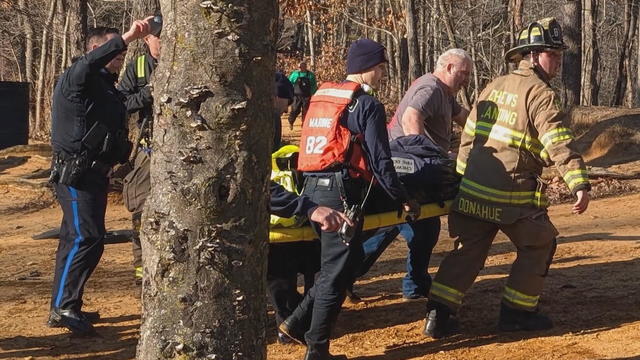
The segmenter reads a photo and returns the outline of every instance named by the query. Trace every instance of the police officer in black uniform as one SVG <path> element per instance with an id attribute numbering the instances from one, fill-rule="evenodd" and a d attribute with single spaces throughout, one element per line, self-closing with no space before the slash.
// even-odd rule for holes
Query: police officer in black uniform
<path id="1" fill-rule="evenodd" d="M 151 33 L 144 37 L 147 52 L 139 56 L 128 64 L 118 87 L 126 97 L 125 103 L 128 115 L 138 113 L 137 123 L 140 133 L 140 140 L 138 144 L 134 144 L 137 148 L 132 172 L 126 177 L 123 192 L 126 206 L 132 213 L 132 223 L 134 234 L 132 241 L 133 264 L 135 273 L 136 284 L 141 285 L 143 273 L 142 266 L 142 251 L 139 234 L 143 207 L 150 190 L 150 169 L 151 141 L 153 129 L 153 100 L 150 83 L 152 73 L 157 65 L 161 50 L 160 39 L 162 20 L 161 14 L 158 12 L 153 16 Z"/>
<path id="2" fill-rule="evenodd" d="M 149 19 L 135 21 L 127 32 L 120 37 L 117 29 L 104 27 L 92 29 L 87 36 L 86 54 L 73 63 L 60 77 L 54 90 L 52 108 L 52 136 L 53 159 L 51 181 L 54 185 L 58 201 L 63 211 L 59 245 L 57 252 L 49 325 L 65 327 L 78 335 L 91 335 L 96 333 L 90 321 L 95 317 L 82 312 L 82 297 L 85 284 L 100 260 L 104 247 L 103 239 L 105 232 L 104 219 L 107 201 L 108 173 L 114 164 L 127 162 L 132 145 L 128 138 L 124 99 L 114 85 L 123 62 L 128 43 L 144 36 L 149 32 Z"/>
<path id="3" fill-rule="evenodd" d="M 358 220 L 355 230 L 355 236 L 347 243 L 339 232 L 331 232 L 319 229 L 321 244 L 321 270 L 316 282 L 293 313 L 280 325 L 279 330 L 298 342 L 307 344 L 306 360 L 323 360 L 341 358 L 329 354 L 329 342 L 331 330 L 344 300 L 347 287 L 352 283 L 356 271 L 361 265 L 363 258 L 362 240 L 359 233 L 363 223 Z M 419 205 L 414 201 L 409 200 L 406 190 L 400 182 L 391 160 L 384 107 L 373 95 L 373 87 L 377 86 L 383 75 L 386 63 L 385 48 L 377 42 L 367 39 L 361 39 L 354 42 L 348 50 L 347 65 L 347 80 L 361 85 L 361 91 L 354 95 L 350 106 L 342 113 L 341 124 L 345 125 L 352 135 L 361 135 L 363 140 L 361 146 L 369 167 L 376 179 L 394 201 L 402 205 L 402 209 L 412 217 L 419 217 Z M 361 203 L 368 184 L 361 179 L 348 177 L 348 168 L 338 169 L 331 168 L 324 171 L 304 173 L 307 177 L 303 194 L 309 196 L 311 200 L 321 205 L 343 211 L 345 200 L 349 206 Z M 314 104 L 313 99 L 307 118 L 312 118 Z M 315 95 L 323 93 L 322 87 Z"/>

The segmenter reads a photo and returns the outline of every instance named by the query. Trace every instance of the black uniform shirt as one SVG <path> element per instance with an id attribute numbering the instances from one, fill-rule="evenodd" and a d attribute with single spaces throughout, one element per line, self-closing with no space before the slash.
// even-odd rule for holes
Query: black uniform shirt
<path id="1" fill-rule="evenodd" d="M 270 181 L 270 213 L 278 216 L 288 218 L 297 215 L 309 216 L 308 212 L 312 209 L 318 206 L 307 197 L 305 196 L 299 196 L 291 192 L 287 191 L 284 187 L 273 181 Z"/>
<path id="2" fill-rule="evenodd" d="M 81 152 L 81 139 L 97 120 L 107 127 L 113 134 L 127 130 L 126 113 L 123 96 L 114 86 L 117 76 L 108 72 L 105 67 L 109 62 L 126 49 L 126 45 L 119 35 L 81 57 L 66 70 L 60 77 L 54 90 L 52 106 L 52 130 L 51 134 L 53 151 L 74 154 Z"/>
<path id="3" fill-rule="evenodd" d="M 354 102 L 349 106 L 346 119 L 346 127 L 354 134 L 364 134 L 363 148 L 368 160 L 368 163 L 376 179 L 382 187 L 392 199 L 402 203 L 409 199 L 406 190 L 400 181 L 394 167 L 389 146 L 388 134 L 386 128 L 386 116 L 383 104 L 374 97 L 363 92 L 355 98 Z"/>

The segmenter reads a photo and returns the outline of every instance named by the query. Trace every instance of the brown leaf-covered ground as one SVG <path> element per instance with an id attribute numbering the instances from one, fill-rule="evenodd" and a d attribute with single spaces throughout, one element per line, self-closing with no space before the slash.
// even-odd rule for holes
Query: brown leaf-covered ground
<path id="1" fill-rule="evenodd" d="M 400 290 L 407 246 L 396 240 L 371 271 L 358 281 L 356 288 L 365 303 L 345 305 L 337 324 L 331 352 L 347 354 L 350 359 L 390 359 L 397 360 L 420 359 L 640 359 L 640 230 L 637 207 L 640 202 L 636 181 L 601 178 L 593 182 L 607 197 L 593 201 L 587 213 L 579 216 L 570 215 L 570 206 L 567 202 L 550 207 L 550 214 L 560 232 L 559 245 L 541 300 L 541 309 L 554 319 L 556 326 L 553 330 L 531 333 L 499 333 L 495 330 L 501 291 L 515 254 L 513 246 L 503 235 L 497 238 L 484 268 L 468 295 L 460 313 L 461 335 L 435 341 L 420 335 L 424 325 L 425 301 L 403 303 Z M 103 319 L 96 327 L 101 337 L 94 339 L 73 338 L 65 330 L 48 328 L 44 325 L 49 305 L 53 267 L 57 240 L 32 240 L 31 235 L 59 226 L 61 214 L 49 191 L 37 186 L 39 171 L 48 168 L 48 159 L 40 154 L 0 154 L 0 285 L 0 359 L 134 359 L 140 306 L 133 280 L 130 243 L 107 244 L 101 263 L 89 282 L 85 293 L 85 309 L 100 311 Z M 276 344 L 275 329 L 270 316 L 268 358 L 275 360 L 301 359 L 305 350 L 301 346 Z M 108 208 L 107 225 L 108 229 L 125 229 L 130 227 L 129 214 L 115 197 Z M 434 273 L 452 243 L 447 233 L 445 217 L 441 236 L 431 261 L 430 273 Z M 640 169 L 632 162 L 607 167 L 616 173 L 631 174 Z M 25 181 L 25 175 L 32 175 L 36 180 Z M 24 161 L 9 157 L 25 157 Z"/>

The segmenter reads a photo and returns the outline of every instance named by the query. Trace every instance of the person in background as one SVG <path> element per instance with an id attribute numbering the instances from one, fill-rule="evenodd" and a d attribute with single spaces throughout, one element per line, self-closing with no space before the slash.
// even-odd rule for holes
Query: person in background
<path id="1" fill-rule="evenodd" d="M 297 276 L 299 272 L 304 275 L 305 294 L 313 284 L 315 273 L 319 270 L 320 248 L 317 240 L 280 243 L 269 243 L 269 247 L 267 271 L 267 286 L 270 298 L 275 314 L 276 326 L 280 325 L 295 309 L 303 297 L 297 290 Z M 274 152 L 280 148 L 280 132 L 281 126 L 280 117 L 287 109 L 293 99 L 293 87 L 287 77 L 278 72 L 275 78 L 274 108 L 275 112 L 275 127 Z M 271 214 L 287 218 L 294 216 L 307 216 L 307 210 L 289 211 L 282 211 L 283 206 L 278 204 L 278 198 L 303 199 L 308 200 L 295 200 L 310 203 L 307 197 L 298 197 L 290 191 L 284 194 L 281 190 L 278 194 L 272 192 Z M 278 330 L 278 342 L 287 343 L 292 341 Z M 294 169 L 284 171 L 295 171 L 295 164 L 291 163 L 292 159 L 290 156 L 287 160 L 288 166 Z M 294 184 L 296 177 L 292 175 L 291 179 Z M 272 180 L 272 191 L 274 182 Z"/>
<path id="2" fill-rule="evenodd" d="M 288 78 L 280 72 L 276 72 L 275 78 L 274 115 L 274 136 L 272 152 L 276 151 L 281 147 L 282 137 L 282 132 L 281 117 L 287 110 L 288 106 L 292 104 L 294 97 L 294 88 Z"/>
<path id="3" fill-rule="evenodd" d="M 139 233 L 141 225 L 142 212 L 145 201 L 150 191 L 150 167 L 151 143 L 153 131 L 153 100 L 151 88 L 151 76 L 158 63 L 161 51 L 160 37 L 162 18 L 160 13 L 156 13 L 151 21 L 155 23 L 154 32 L 144 36 L 146 52 L 136 58 L 127 65 L 123 77 L 120 82 L 118 88 L 126 97 L 125 103 L 128 115 L 138 114 L 137 124 L 140 134 L 138 144 L 134 144 L 136 151 L 132 172 L 125 179 L 123 189 L 125 205 L 132 214 L 132 225 L 134 233 L 132 237 L 132 248 L 135 283 L 141 286 L 143 277 L 142 258 L 142 251 Z"/>
<path id="4" fill-rule="evenodd" d="M 315 75 L 312 71 L 308 70 L 306 61 L 302 61 L 299 65 L 299 69 L 292 72 L 289 76 L 289 80 L 294 86 L 294 98 L 291 110 L 288 118 L 290 130 L 293 130 L 294 123 L 301 112 L 303 121 L 305 117 L 310 104 L 310 98 L 317 90 L 317 83 Z"/>

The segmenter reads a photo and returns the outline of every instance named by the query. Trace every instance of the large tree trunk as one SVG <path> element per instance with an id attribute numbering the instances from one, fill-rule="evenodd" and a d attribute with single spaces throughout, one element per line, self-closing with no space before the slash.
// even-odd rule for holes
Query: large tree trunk
<path id="1" fill-rule="evenodd" d="M 563 7 L 562 28 L 563 28 L 564 40 L 568 48 L 564 53 L 562 71 L 562 79 L 564 87 L 563 101 L 566 107 L 571 107 L 580 104 L 582 51 L 581 46 L 581 28 L 582 24 L 581 5 L 582 0 L 566 0 Z"/>
<path id="2" fill-rule="evenodd" d="M 409 84 L 422 75 L 422 66 L 420 60 L 420 49 L 418 39 L 418 32 L 416 23 L 416 19 L 418 16 L 415 5 L 415 0 L 405 0 L 405 13 L 407 32 L 408 54 L 409 62 L 408 77 L 409 75 L 408 82 Z"/>
<path id="3" fill-rule="evenodd" d="M 273 89 L 275 62 L 276 0 L 238 0 L 221 4 L 196 0 L 161 0 L 165 24 L 162 35 L 163 56 L 155 75 L 154 94 L 157 115 L 154 131 L 154 150 L 151 167 L 151 193 L 147 201 L 143 225 L 143 257 L 144 261 L 143 314 L 138 355 L 139 360 L 178 359 L 262 359 L 266 358 L 265 335 L 266 317 L 265 280 L 268 227 L 267 192 L 273 124 Z"/>
<path id="4" fill-rule="evenodd" d="M 581 104 L 588 106 L 598 104 L 598 98 L 599 86 L 598 81 L 599 59 L 599 51 L 597 37 L 598 0 L 584 0 L 583 7 L 583 21 L 582 44 L 583 55 L 582 58 L 582 74 L 581 79 L 582 83 L 581 98 Z"/>

